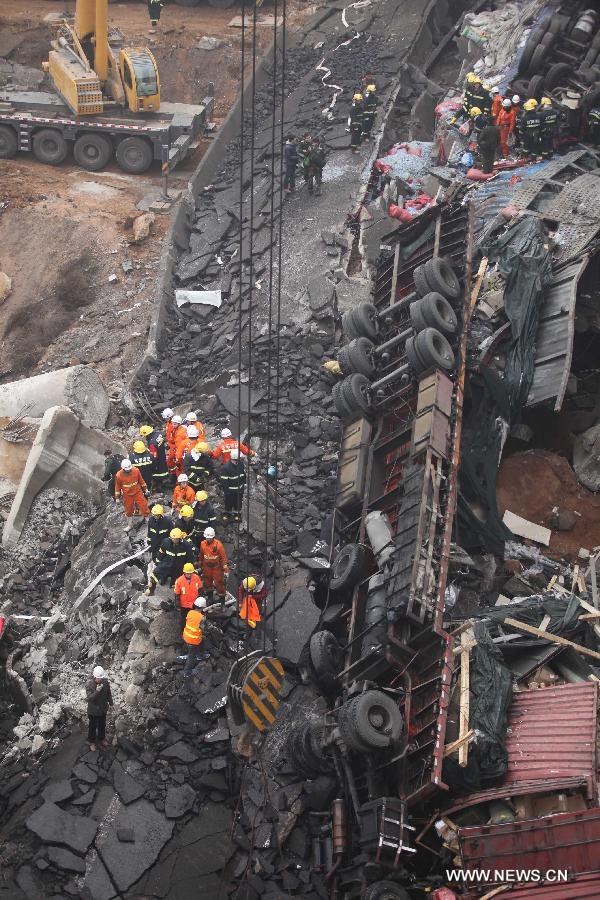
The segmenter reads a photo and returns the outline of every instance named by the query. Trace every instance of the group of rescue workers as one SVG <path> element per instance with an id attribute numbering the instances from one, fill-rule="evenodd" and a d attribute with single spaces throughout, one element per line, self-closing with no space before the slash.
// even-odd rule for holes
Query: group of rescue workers
<path id="1" fill-rule="evenodd" d="M 200 649 L 203 639 L 203 620 L 207 612 L 222 610 L 226 601 L 229 564 L 224 545 L 216 536 L 217 515 L 208 493 L 209 481 L 214 478 L 223 492 L 224 508 L 221 517 L 223 523 L 240 521 L 246 480 L 246 460 L 257 455 L 251 448 L 232 436 L 230 429 L 222 428 L 217 446 L 211 449 L 206 439 L 203 425 L 193 411 L 182 417 L 167 407 L 162 413 L 164 433 L 152 425 L 142 425 L 126 459 L 107 449 L 104 478 L 115 501 L 122 501 L 128 532 L 134 515 L 147 518 L 147 536 L 152 563 L 146 595 L 151 597 L 159 583 L 171 585 L 180 611 L 184 642 L 188 649 L 183 677 L 190 677 L 195 664 L 206 655 Z M 257 573 L 242 578 L 238 591 L 237 602 L 240 618 L 252 635 L 262 619 L 262 608 L 266 595 L 264 579 Z M 149 506 L 148 499 L 152 494 L 163 500 Z M 168 496 L 171 508 L 166 510 Z"/>
<path id="2" fill-rule="evenodd" d="M 505 159 L 513 152 L 518 155 L 546 159 L 552 158 L 560 127 L 566 121 L 566 117 L 553 103 L 552 98 L 545 96 L 539 102 L 533 97 L 523 102 L 519 96 L 508 91 L 504 97 L 499 88 L 486 83 L 474 72 L 469 72 L 466 78 L 462 106 L 459 112 L 450 120 L 451 124 L 460 123 L 470 132 L 472 146 L 478 150 L 482 171 L 486 174 L 491 173 L 498 153 Z M 600 110 L 592 109 L 587 112 L 587 128 L 590 139 L 597 143 L 599 135 Z"/>

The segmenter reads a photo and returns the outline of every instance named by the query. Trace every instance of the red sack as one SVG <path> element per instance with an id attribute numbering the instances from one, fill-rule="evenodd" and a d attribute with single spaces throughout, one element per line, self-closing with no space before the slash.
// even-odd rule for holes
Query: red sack
<path id="1" fill-rule="evenodd" d="M 466 176 L 468 179 L 476 181 L 485 181 L 493 177 L 494 173 L 484 173 L 480 170 L 473 167 L 467 171 Z"/>
<path id="2" fill-rule="evenodd" d="M 403 222 L 412 221 L 413 215 L 409 211 L 398 206 L 394 204 L 390 204 L 388 211 L 389 216 Z"/>

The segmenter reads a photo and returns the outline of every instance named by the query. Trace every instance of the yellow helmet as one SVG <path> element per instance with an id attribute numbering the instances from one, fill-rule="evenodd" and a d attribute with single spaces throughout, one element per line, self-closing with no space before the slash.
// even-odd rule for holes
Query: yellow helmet
<path id="1" fill-rule="evenodd" d="M 474 72 L 469 72 L 466 77 L 466 81 L 471 84 L 476 82 L 477 81 L 477 77 Z"/>
<path id="2" fill-rule="evenodd" d="M 200 442 L 195 446 L 195 450 L 201 453 L 207 453 L 211 450 L 210 449 L 208 444 L 204 442 Z"/>
<path id="3" fill-rule="evenodd" d="M 551 98 L 545 96 L 543 97 L 542 97 L 540 102 L 542 106 L 551 106 L 552 102 Z"/>
<path id="4" fill-rule="evenodd" d="M 363 96 L 362 93 L 358 92 L 353 95 L 353 101 L 361 101 L 363 100 Z"/>
<path id="5" fill-rule="evenodd" d="M 146 446 L 144 442 L 140 440 L 136 440 L 133 444 L 133 451 L 136 453 L 142 453 L 146 450 Z"/>
<path id="6" fill-rule="evenodd" d="M 205 501 L 208 499 L 208 495 L 206 491 L 202 490 L 201 490 L 196 493 L 196 500 L 199 501 Z"/>
<path id="7" fill-rule="evenodd" d="M 474 76 L 473 83 L 478 84 L 482 84 L 482 80 L 481 77 L 475 74 Z"/>
<path id="8" fill-rule="evenodd" d="M 193 517 L 194 511 L 192 507 L 186 504 L 182 507 L 180 511 L 180 515 L 184 518 L 188 518 Z"/>
<path id="9" fill-rule="evenodd" d="M 139 432 L 142 437 L 146 437 L 151 434 L 154 430 L 152 426 L 148 425 L 142 425 L 139 430 Z"/>
<path id="10" fill-rule="evenodd" d="M 187 574 L 191 574 L 194 573 L 195 569 L 194 565 L 192 563 L 188 562 L 184 564 L 183 568 L 183 572 Z"/>
<path id="11" fill-rule="evenodd" d="M 374 84 L 368 84 L 366 90 L 369 92 L 376 92 L 376 85 Z"/>
<path id="12" fill-rule="evenodd" d="M 473 118 L 483 114 L 479 107 L 472 107 L 469 112 L 469 116 Z"/>
<path id="13" fill-rule="evenodd" d="M 242 584 L 244 589 L 251 591 L 255 589 L 257 584 L 256 579 L 252 576 L 243 579 Z"/>
<path id="14" fill-rule="evenodd" d="M 163 506 L 159 504 L 155 504 L 151 509 L 152 514 L 157 516 L 162 515 L 164 514 L 164 510 Z"/>
<path id="15" fill-rule="evenodd" d="M 179 539 L 183 537 L 184 533 L 178 528 L 174 528 L 170 531 L 169 536 L 170 538 L 176 540 L 174 539 Z"/>
<path id="16" fill-rule="evenodd" d="M 537 107 L 538 103 L 536 99 L 532 98 L 530 98 L 524 103 L 523 107 L 525 111 L 529 111 L 533 110 Z"/>
<path id="17" fill-rule="evenodd" d="M 482 85 L 483 89 L 489 92 L 491 91 L 491 87 L 492 87 L 489 83 L 485 82 Z"/>

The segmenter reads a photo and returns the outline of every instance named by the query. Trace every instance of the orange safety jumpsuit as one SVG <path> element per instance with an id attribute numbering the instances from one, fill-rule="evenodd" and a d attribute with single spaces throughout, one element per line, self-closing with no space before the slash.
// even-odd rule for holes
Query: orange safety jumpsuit
<path id="1" fill-rule="evenodd" d="M 196 438 L 196 442 L 205 442 L 205 433 L 203 423 L 197 420 L 197 421 L 188 423 L 196 427 L 198 431 L 198 437 Z"/>
<path id="2" fill-rule="evenodd" d="M 502 154 L 505 158 L 509 155 L 508 136 L 514 132 L 516 116 L 515 108 L 507 109 L 502 108 L 497 117 L 497 125 L 499 129 L 500 137 L 500 143 Z"/>
<path id="3" fill-rule="evenodd" d="M 200 544 L 199 551 L 199 555 L 204 581 L 204 585 L 207 592 L 212 592 L 214 586 L 220 598 L 224 598 L 226 591 L 224 578 L 228 573 L 228 561 L 226 553 L 222 543 L 216 538 L 210 541 L 204 539 Z"/>
<path id="4" fill-rule="evenodd" d="M 226 438 L 221 440 L 213 452 L 213 458 L 220 458 L 224 464 L 231 460 L 231 449 L 239 449 L 240 453 L 249 456 L 254 456 L 257 454 L 252 449 L 237 439 L 233 438 Z"/>
<path id="5" fill-rule="evenodd" d="M 197 646 L 201 644 L 203 636 L 202 627 L 204 616 L 202 612 L 193 608 L 187 613 L 185 625 L 182 636 L 185 643 L 192 646 Z"/>
<path id="6" fill-rule="evenodd" d="M 177 465 L 176 461 L 177 455 L 177 448 L 179 443 L 187 438 L 187 428 L 182 424 L 173 427 L 170 435 L 167 439 L 169 447 L 168 461 L 168 466 L 171 471 L 175 470 Z M 175 474 L 181 474 L 179 471 Z"/>
<path id="7" fill-rule="evenodd" d="M 194 489 L 188 484 L 177 484 L 174 489 L 172 499 L 172 504 L 173 508 L 179 510 L 186 505 L 192 506 L 194 503 L 196 498 Z"/>
<path id="8" fill-rule="evenodd" d="M 186 574 L 180 575 L 175 582 L 174 591 L 179 600 L 180 609 L 189 609 L 193 608 L 194 601 L 199 597 L 202 589 L 202 580 L 196 572 L 190 575 Z"/>
<path id="9" fill-rule="evenodd" d="M 136 506 L 139 514 L 143 516 L 150 516 L 150 510 L 146 498 L 145 493 L 147 489 L 146 484 L 139 469 L 134 465 L 128 473 L 122 469 L 118 471 L 115 477 L 115 499 L 122 497 L 125 515 L 128 517 L 133 517 Z"/>
<path id="10" fill-rule="evenodd" d="M 499 94 L 495 94 L 492 103 L 491 112 L 494 123 L 497 123 L 497 118 L 500 112 L 503 109 L 502 104 L 503 97 Z"/>
<path id="11" fill-rule="evenodd" d="M 186 437 L 185 440 L 178 443 L 176 449 L 176 463 L 178 470 L 183 471 L 183 464 L 184 456 L 191 451 L 195 447 L 199 440 L 198 438 L 190 438 Z"/>
<path id="12" fill-rule="evenodd" d="M 239 614 L 241 619 L 246 621 L 249 627 L 255 629 L 258 623 L 262 621 L 262 617 L 260 607 L 263 603 L 266 597 L 266 587 L 264 581 L 257 579 L 257 587 L 252 591 L 245 590 L 242 584 L 239 585 L 238 598 L 240 605 L 240 610 Z"/>

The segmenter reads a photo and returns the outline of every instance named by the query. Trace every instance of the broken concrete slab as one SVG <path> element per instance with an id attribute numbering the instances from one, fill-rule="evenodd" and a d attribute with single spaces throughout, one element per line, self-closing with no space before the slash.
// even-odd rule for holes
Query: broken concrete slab
<path id="1" fill-rule="evenodd" d="M 145 788 L 130 775 L 125 771 L 119 762 L 116 759 L 111 768 L 110 773 L 112 777 L 113 785 L 123 804 L 127 805 L 140 798 L 145 792 Z"/>
<path id="2" fill-rule="evenodd" d="M 321 314 L 327 312 L 333 311 L 333 307 L 335 294 L 335 285 L 327 278 L 325 273 L 311 277 L 307 286 L 309 303 L 313 314 Z"/>
<path id="3" fill-rule="evenodd" d="M 320 613 L 313 600 L 312 594 L 308 588 L 299 587 L 291 590 L 285 602 L 276 612 L 277 624 L 277 645 L 276 650 L 278 657 L 293 664 L 297 664 L 303 649 L 319 621 Z M 266 623 L 271 618 L 267 616 Z"/>
<path id="4" fill-rule="evenodd" d="M 220 308 L 222 301 L 221 290 L 186 290 L 180 289 L 175 291 L 175 297 L 177 308 L 188 305 L 206 305 L 215 308 Z"/>
<path id="5" fill-rule="evenodd" d="M 179 818 L 192 808 L 196 799 L 196 793 L 190 785 L 185 784 L 179 787 L 170 787 L 167 791 L 165 799 L 165 815 L 169 818 Z"/>
<path id="6" fill-rule="evenodd" d="M 253 411 L 258 403 L 266 396 L 266 391 L 262 390 L 252 389 L 246 384 L 242 384 L 241 389 L 236 386 L 231 388 L 224 387 L 220 388 L 216 391 L 216 395 L 220 403 L 230 415 L 236 416 L 240 413 L 247 414 Z"/>
<path id="7" fill-rule="evenodd" d="M 230 832 L 232 823 L 232 811 L 222 804 L 210 803 L 198 811 L 197 816 L 193 817 L 180 832 L 180 842 L 182 846 L 195 843 L 202 840 L 210 835 Z"/>
<path id="8" fill-rule="evenodd" d="M 108 394 L 102 382 L 93 368 L 83 365 L 79 365 L 48 372 L 29 378 L 0 385 L 0 407 L 6 416 L 27 416 L 31 418 L 41 418 L 49 408 L 59 406 L 64 406 L 70 409 L 84 424 L 95 427 L 103 427 L 106 423 L 110 408 Z"/>
<path id="9" fill-rule="evenodd" d="M 517 515 L 506 509 L 503 518 L 503 522 L 512 533 L 520 536 L 548 546 L 550 542 L 551 534 L 551 530 L 542 526 L 540 526 Z"/>
<path id="10" fill-rule="evenodd" d="M 82 874 L 85 872 L 85 861 L 68 850 L 56 847 L 49 847 L 47 850 L 48 859 L 56 866 L 61 869 Z"/>
<path id="11" fill-rule="evenodd" d="M 181 740 L 171 746 L 164 749 L 160 754 L 161 757 L 171 759 L 175 759 L 184 763 L 190 763 L 196 761 L 201 756 L 187 744 Z"/>
<path id="12" fill-rule="evenodd" d="M 70 780 L 65 780 L 61 781 L 53 782 L 46 786 L 42 792 L 42 798 L 47 801 L 57 803 L 68 799 L 73 796 L 74 791 Z"/>
<path id="13" fill-rule="evenodd" d="M 51 802 L 46 801 L 25 822 L 26 826 L 44 842 L 66 845 L 73 850 L 83 853 L 87 852 L 96 834 L 97 823 L 88 818 L 70 815 Z"/>

